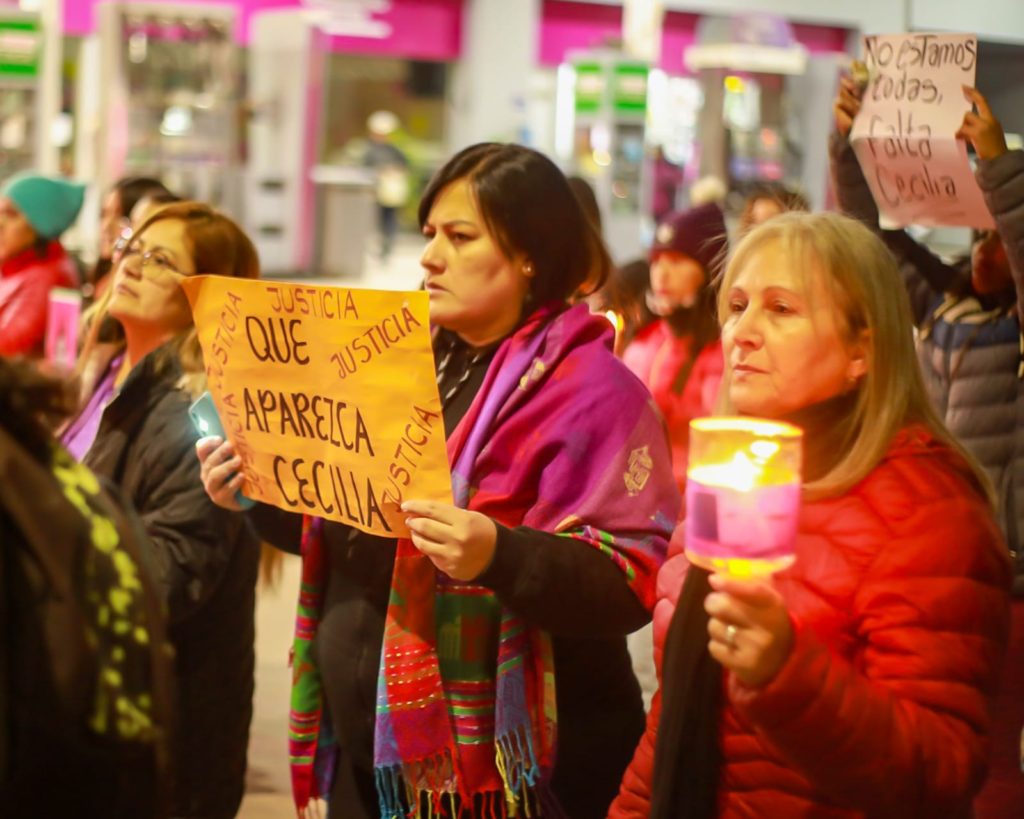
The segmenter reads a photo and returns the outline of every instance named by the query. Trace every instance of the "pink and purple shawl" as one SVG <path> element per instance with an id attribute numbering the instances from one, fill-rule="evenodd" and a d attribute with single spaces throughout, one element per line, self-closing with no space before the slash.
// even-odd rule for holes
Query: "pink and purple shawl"
<path id="1" fill-rule="evenodd" d="M 455 504 L 484 513 L 506 526 L 525 526 L 574 538 L 599 550 L 618 566 L 641 602 L 652 607 L 655 579 L 680 505 L 664 428 L 645 388 L 611 353 L 612 332 L 604 318 L 591 316 L 583 305 L 569 309 L 541 308 L 499 348 L 475 400 L 448 442 Z M 545 815 L 557 815 L 548 790 L 556 752 L 555 682 L 550 636 L 502 605 L 490 589 L 448 579 L 407 540 L 398 542 L 378 685 L 375 764 L 382 815 L 388 819 L 426 814 L 510 816 L 543 802 Z M 316 527 L 306 527 L 302 597 L 296 646 L 292 720 L 293 783 L 300 812 L 313 794 L 329 792 L 312 774 L 316 741 L 318 762 L 324 748 L 319 729 L 320 697 L 303 679 L 315 670 L 304 654 L 318 619 L 323 557 Z"/>

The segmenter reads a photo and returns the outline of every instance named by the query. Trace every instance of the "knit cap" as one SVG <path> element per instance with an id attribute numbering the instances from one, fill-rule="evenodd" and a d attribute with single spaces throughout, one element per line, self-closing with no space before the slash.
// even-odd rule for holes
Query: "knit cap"
<path id="1" fill-rule="evenodd" d="M 665 217 L 656 229 L 650 256 L 652 261 L 661 252 L 673 252 L 687 255 L 700 263 L 709 276 L 715 276 L 728 251 L 727 231 L 722 211 L 717 204 L 708 203 L 687 210 L 672 213 Z"/>
<path id="2" fill-rule="evenodd" d="M 8 178 L 0 189 L 0 197 L 7 197 L 25 217 L 37 235 L 45 239 L 56 239 L 73 224 L 83 204 L 85 185 L 57 177 L 49 177 L 27 172 L 23 172 Z"/>

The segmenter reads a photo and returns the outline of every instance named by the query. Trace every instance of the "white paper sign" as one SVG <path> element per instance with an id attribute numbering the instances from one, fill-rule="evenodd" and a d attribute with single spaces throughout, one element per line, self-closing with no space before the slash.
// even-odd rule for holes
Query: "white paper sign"
<path id="1" fill-rule="evenodd" d="M 977 58 L 977 37 L 973 34 L 895 34 L 864 37 L 864 60 L 870 72 L 860 111 L 853 124 L 850 138 L 883 219 L 891 225 L 954 225 L 993 229 L 994 225 L 967 158 L 965 142 L 954 138 L 971 104 L 964 96 L 962 86 L 974 86 Z"/>

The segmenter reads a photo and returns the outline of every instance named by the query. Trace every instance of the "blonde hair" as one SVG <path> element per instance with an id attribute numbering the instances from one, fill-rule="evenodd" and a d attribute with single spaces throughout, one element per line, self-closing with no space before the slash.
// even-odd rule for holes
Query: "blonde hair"
<path id="1" fill-rule="evenodd" d="M 994 494 L 989 479 L 977 462 L 953 437 L 935 411 L 925 388 L 914 347 L 909 301 L 895 261 L 886 247 L 868 228 L 853 219 L 834 213 L 792 213 L 781 214 L 752 230 L 737 246 L 722 277 L 718 305 L 719 320 L 724 324 L 729 314 L 729 291 L 739 272 L 767 246 L 773 245 L 780 249 L 785 260 L 807 280 L 818 269 L 847 344 L 866 337 L 867 368 L 857 387 L 858 393 L 840 460 L 824 477 L 804 485 L 804 495 L 810 499 L 842 495 L 862 480 L 880 463 L 896 433 L 911 423 L 923 424 L 935 438 L 960 454 L 971 468 L 979 488 L 994 506 Z M 719 410 L 728 414 L 735 412 L 726 389 L 721 389 Z M 730 364 L 727 359 L 725 383 L 729 380 Z"/>
<path id="2" fill-rule="evenodd" d="M 258 256 L 252 242 L 234 221 L 203 203 L 185 201 L 168 204 L 153 212 L 134 232 L 133 237 L 141 236 L 154 222 L 176 219 L 184 224 L 185 247 L 189 250 L 196 273 L 246 278 L 258 278 L 260 274 Z M 195 397 L 206 388 L 205 367 L 196 329 L 192 324 L 163 347 L 157 366 L 166 369 L 175 359 L 184 373 L 179 386 Z M 114 291 L 110 287 L 88 313 L 89 324 L 75 373 L 80 378 L 88 365 L 91 354 L 110 332 L 112 323 L 118 327 L 108 308 Z M 123 333 L 116 343 L 123 347 Z"/>

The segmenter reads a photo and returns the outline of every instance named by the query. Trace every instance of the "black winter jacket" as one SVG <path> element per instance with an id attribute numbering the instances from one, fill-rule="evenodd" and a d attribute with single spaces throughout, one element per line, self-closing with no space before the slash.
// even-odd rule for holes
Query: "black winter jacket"
<path id="1" fill-rule="evenodd" d="M 208 819 L 228 819 L 236 814 L 243 792 L 253 691 L 255 586 L 259 556 L 257 539 L 241 515 L 216 507 L 203 490 L 194 448 L 197 436 L 188 416 L 189 396 L 175 386 L 181 375 L 173 366 L 161 371 L 157 364 L 159 350 L 135 366 L 116 398 L 106 407 L 95 442 L 83 461 L 96 472 L 119 484 L 140 515 L 151 542 L 158 583 L 168 607 L 169 636 L 176 652 L 177 720 L 172 754 L 175 782 L 172 816 Z"/>

